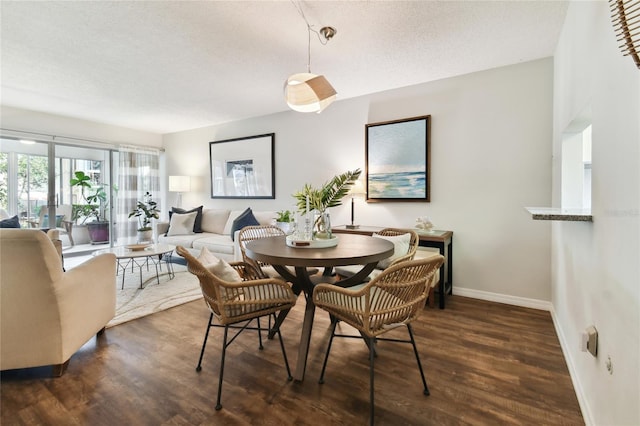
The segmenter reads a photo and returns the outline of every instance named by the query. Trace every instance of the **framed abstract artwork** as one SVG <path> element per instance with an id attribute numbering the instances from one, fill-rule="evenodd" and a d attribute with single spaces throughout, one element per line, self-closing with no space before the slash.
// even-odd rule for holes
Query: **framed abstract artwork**
<path id="1" fill-rule="evenodd" d="M 367 198 L 367 202 L 409 202 L 413 201 L 430 202 L 430 115 L 385 122 L 366 124 L 365 129 L 365 163 Z"/>
<path id="2" fill-rule="evenodd" d="M 210 165 L 211 187 L 211 198 L 236 198 L 259 199 L 275 199 L 274 153 L 275 133 L 210 142 Z"/>

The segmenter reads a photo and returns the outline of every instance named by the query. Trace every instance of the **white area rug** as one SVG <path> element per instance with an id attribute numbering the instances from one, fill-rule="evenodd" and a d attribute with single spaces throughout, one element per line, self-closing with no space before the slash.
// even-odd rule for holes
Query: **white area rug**
<path id="1" fill-rule="evenodd" d="M 173 264 L 176 277 L 171 280 L 164 264 L 159 277 L 159 285 L 156 280 L 155 269 L 147 271 L 143 269 L 143 284 L 141 289 L 137 267 L 135 272 L 127 271 L 125 278 L 124 289 L 121 290 L 122 282 L 122 276 L 116 276 L 116 316 L 107 324 L 107 328 L 182 304 L 202 298 L 201 292 L 198 280 L 195 276 L 186 271 L 186 267 L 178 264 Z"/>

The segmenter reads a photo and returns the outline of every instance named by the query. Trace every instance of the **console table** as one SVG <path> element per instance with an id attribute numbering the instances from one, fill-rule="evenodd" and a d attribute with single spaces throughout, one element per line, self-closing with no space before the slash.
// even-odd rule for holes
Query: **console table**
<path id="1" fill-rule="evenodd" d="M 439 308 L 444 310 L 445 304 L 445 294 L 452 294 L 452 265 L 453 245 L 452 243 L 453 231 L 441 230 L 435 230 L 430 232 L 413 229 L 419 236 L 419 246 L 426 247 L 437 248 L 440 254 L 445 257 L 445 262 L 440 269 L 439 294 Z M 337 233 L 347 233 L 365 235 L 371 235 L 384 229 L 383 227 L 365 226 L 360 226 L 355 229 L 350 229 L 343 225 L 332 227 L 332 232 Z"/>

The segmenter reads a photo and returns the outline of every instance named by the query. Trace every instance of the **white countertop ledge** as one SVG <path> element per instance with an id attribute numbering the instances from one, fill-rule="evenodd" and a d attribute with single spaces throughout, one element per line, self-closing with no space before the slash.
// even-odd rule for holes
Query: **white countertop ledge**
<path id="1" fill-rule="evenodd" d="M 571 221 L 593 222 L 593 218 L 590 209 L 572 209 L 560 208 L 538 207 L 524 207 L 528 212 L 532 214 L 532 219 L 537 220 L 548 220 Z"/>

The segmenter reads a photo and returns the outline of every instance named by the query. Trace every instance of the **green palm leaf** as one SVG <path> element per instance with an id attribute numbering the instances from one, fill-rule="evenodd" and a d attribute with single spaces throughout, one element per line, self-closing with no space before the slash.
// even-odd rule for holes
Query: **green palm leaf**
<path id="1" fill-rule="evenodd" d="M 346 172 L 335 176 L 329 181 L 324 183 L 320 189 L 316 189 L 307 184 L 305 184 L 302 190 L 292 194 L 297 201 L 297 207 L 302 214 L 306 214 L 306 208 L 307 196 L 309 199 L 309 206 L 310 210 L 325 211 L 327 208 L 341 205 L 342 199 L 349 191 L 354 183 L 359 177 L 361 173 L 360 169 Z"/>

